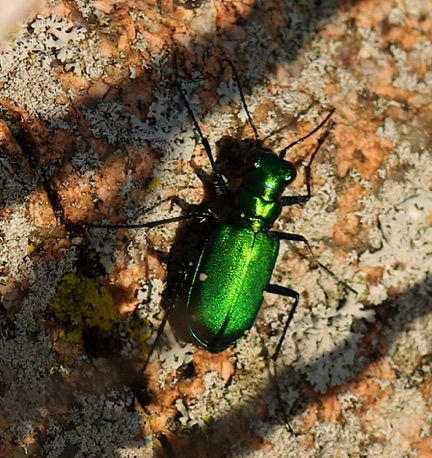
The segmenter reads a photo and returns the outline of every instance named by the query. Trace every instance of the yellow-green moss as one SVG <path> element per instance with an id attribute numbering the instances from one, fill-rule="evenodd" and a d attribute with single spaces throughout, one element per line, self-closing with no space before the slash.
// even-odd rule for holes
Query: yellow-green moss
<path id="1" fill-rule="evenodd" d="M 62 278 L 56 294 L 51 301 L 51 306 L 57 319 L 61 325 L 60 337 L 70 342 L 75 343 L 80 342 L 84 330 L 95 327 L 105 330 L 109 329 L 120 320 L 120 314 L 112 296 L 107 287 L 100 283 L 98 279 L 92 278 L 88 278 L 82 275 L 70 274 L 66 274 Z"/>
<path id="2" fill-rule="evenodd" d="M 150 182 L 149 184 L 149 188 L 153 190 L 155 190 L 158 186 L 160 182 L 160 181 L 157 177 L 153 177 Z"/>
<path id="3" fill-rule="evenodd" d="M 141 318 L 134 318 L 127 324 L 126 329 L 129 337 L 137 343 L 141 353 L 143 356 L 147 356 L 150 350 L 150 346 L 147 342 L 151 336 L 151 332 L 147 329 L 149 329 L 149 323 L 147 319 Z"/>

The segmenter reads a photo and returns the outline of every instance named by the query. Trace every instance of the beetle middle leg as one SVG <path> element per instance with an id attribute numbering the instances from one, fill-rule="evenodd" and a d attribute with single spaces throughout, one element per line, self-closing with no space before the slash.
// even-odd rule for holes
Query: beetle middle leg
<path id="1" fill-rule="evenodd" d="M 199 220 L 216 219 L 214 213 L 208 208 L 188 204 L 187 202 L 175 196 L 169 197 L 160 202 L 146 211 L 146 214 L 164 202 L 170 201 L 180 207 L 183 212 L 181 215 L 169 218 L 142 223 L 134 223 L 132 224 L 128 223 L 116 224 L 94 223 L 86 224 L 86 227 L 93 228 L 118 229 L 131 229 L 152 228 L 172 223 L 191 220 L 195 219 Z M 191 207 L 195 207 L 195 209 L 191 211 Z"/>
<path id="2" fill-rule="evenodd" d="M 294 315 L 299 302 L 299 293 L 295 290 L 278 285 L 273 284 L 269 284 L 265 290 L 270 293 L 275 294 L 286 297 L 290 297 L 294 299 L 294 303 L 292 306 L 285 324 L 283 331 L 276 348 L 272 356 L 273 361 L 276 360 L 280 352 L 284 339 Z"/>
<path id="3" fill-rule="evenodd" d="M 312 197 L 311 184 L 311 166 L 320 148 L 327 138 L 335 122 L 331 121 L 330 122 L 327 129 L 319 138 L 316 146 L 312 153 L 309 163 L 305 167 L 305 178 L 307 190 L 307 195 L 287 196 L 282 196 L 281 200 L 283 206 L 288 206 L 307 203 Z M 278 238 L 291 241 L 297 241 L 305 243 L 314 264 L 320 267 L 333 277 L 337 282 L 342 284 L 344 288 L 354 293 L 358 293 L 356 291 L 331 271 L 328 267 L 316 260 L 310 245 L 306 238 L 302 235 L 280 232 L 276 231 L 272 231 Z M 335 110 L 333 109 L 311 132 L 292 143 L 282 150 L 279 156 L 284 157 L 287 150 L 307 139 L 321 128 L 329 121 Z"/>
<path id="4" fill-rule="evenodd" d="M 321 268 L 334 278 L 338 283 L 342 284 L 344 288 L 356 294 L 357 292 L 345 282 L 341 279 L 325 265 L 321 263 L 317 260 L 307 239 L 303 236 L 299 234 L 288 233 L 276 231 L 271 231 L 271 233 L 277 236 L 281 240 L 285 240 L 297 242 L 303 242 L 306 246 L 312 259 L 312 264 Z"/>
<path id="5" fill-rule="evenodd" d="M 216 165 L 208 138 L 204 135 L 201 129 L 193 111 L 182 89 L 181 88 L 180 84 L 176 83 L 178 89 L 180 93 L 181 97 L 195 128 L 198 133 L 207 155 L 211 165 L 214 174 L 216 178 L 217 189 L 219 189 L 221 194 L 222 194 L 228 198 L 230 197 L 226 184 L 222 176 L 218 171 Z"/>

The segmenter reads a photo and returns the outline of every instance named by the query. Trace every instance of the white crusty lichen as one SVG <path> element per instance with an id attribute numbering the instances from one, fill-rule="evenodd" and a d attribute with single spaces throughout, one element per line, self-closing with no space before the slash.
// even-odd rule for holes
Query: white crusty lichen
<path id="1" fill-rule="evenodd" d="M 38 115 L 42 120 L 53 121 L 63 118 L 67 113 L 67 105 L 58 103 L 59 95 L 63 98 L 68 97 L 56 75 L 56 68 L 63 66 L 63 72 L 71 71 L 76 74 L 91 79 L 102 75 L 106 59 L 98 54 L 95 38 L 89 31 L 67 19 L 58 17 L 54 15 L 48 16 L 38 15 L 35 19 L 17 32 L 13 38 L 8 49 L 0 54 L 0 80 L 4 84 L 0 90 L 0 96 L 11 100 L 19 106 L 25 107 L 33 115 Z"/>
<path id="2" fill-rule="evenodd" d="M 24 279 L 31 279 L 33 276 L 33 264 L 30 259 L 29 254 L 30 235 L 33 229 L 26 217 L 25 206 L 16 204 L 14 212 L 9 219 L 0 220 L 0 264 L 8 266 L 7 278 L 17 281 L 21 281 Z"/>
<path id="3" fill-rule="evenodd" d="M 54 60 L 67 59 L 74 47 L 78 52 L 78 44 L 84 39 L 84 29 L 78 27 L 64 18 L 38 16 L 27 28 L 21 28 L 14 38 L 9 49 L 0 55 L 0 80 L 4 82 L 4 86 L 0 91 L 0 95 L 12 99 L 18 106 L 25 106 L 30 112 L 39 114 L 42 118 L 50 119 L 66 115 L 66 109 L 64 105 L 59 105 L 56 98 L 60 95 L 66 96 L 54 74 L 52 64 Z"/>
<path id="4" fill-rule="evenodd" d="M 138 413 L 129 408 L 135 403 L 131 392 L 114 390 L 103 396 L 97 396 L 89 394 L 77 394 L 75 407 L 70 410 L 66 426 L 60 426 L 55 420 L 51 420 L 47 425 L 45 451 L 47 458 L 56 458 L 64 454 L 71 454 L 75 456 L 102 456 L 111 457 L 152 456 L 152 449 L 151 442 L 144 437 L 137 437 L 137 432 L 146 425 Z"/>
<path id="5" fill-rule="evenodd" d="M 432 229 L 427 220 L 428 215 L 432 214 L 432 192 L 424 191 L 403 201 L 379 216 L 380 226 L 383 236 L 382 248 L 372 253 L 367 251 L 361 255 L 361 264 L 368 266 L 381 266 L 384 270 L 381 284 L 388 288 L 408 288 L 426 279 L 426 272 L 430 272 L 432 268 Z"/>

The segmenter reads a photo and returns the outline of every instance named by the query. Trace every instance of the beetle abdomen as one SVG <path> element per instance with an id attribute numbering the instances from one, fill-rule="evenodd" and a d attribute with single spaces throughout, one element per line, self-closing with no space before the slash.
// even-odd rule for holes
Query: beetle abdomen
<path id="1" fill-rule="evenodd" d="M 202 252 L 188 297 L 187 311 L 190 333 L 199 345 L 211 352 L 220 352 L 242 337 L 252 326 L 263 300 L 263 293 L 270 280 L 278 252 L 279 242 L 277 238 L 266 232 L 255 232 L 251 229 L 239 225 L 223 223 L 213 232 Z"/>

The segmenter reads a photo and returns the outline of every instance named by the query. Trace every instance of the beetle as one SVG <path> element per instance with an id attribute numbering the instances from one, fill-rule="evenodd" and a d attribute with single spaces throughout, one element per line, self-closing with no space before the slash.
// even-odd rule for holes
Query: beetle
<path id="1" fill-rule="evenodd" d="M 293 289 L 270 283 L 278 252 L 280 240 L 304 243 L 312 255 L 310 245 L 303 235 L 275 231 L 271 229 L 284 207 L 304 203 L 311 199 L 311 165 L 318 151 L 328 136 L 334 123 L 330 119 L 334 112 L 333 108 L 311 132 L 287 146 L 278 154 L 263 145 L 247 106 L 236 68 L 230 60 L 223 59 L 232 69 L 239 91 L 242 103 L 255 136 L 255 145 L 246 154 L 242 181 L 234 196 L 230 193 L 222 176 L 219 172 L 208 140 L 204 135 L 180 86 L 176 84 L 191 119 L 204 147 L 216 179 L 216 187 L 231 203 L 231 213 L 226 221 L 218 222 L 204 246 L 195 269 L 186 304 L 186 320 L 189 332 L 194 342 L 200 347 L 212 353 L 219 353 L 236 343 L 253 325 L 263 301 L 263 292 L 267 292 L 289 297 L 294 301 L 285 323 L 282 334 L 272 358 L 276 359 L 299 302 L 299 294 Z M 319 138 L 308 164 L 304 166 L 307 191 L 305 195 L 283 196 L 285 189 L 295 180 L 297 173 L 295 165 L 284 158 L 288 150 L 310 137 L 323 127 L 328 122 L 328 128 Z M 139 224 L 123 224 L 117 225 L 91 224 L 92 227 L 107 228 L 148 228 L 191 219 L 212 218 L 212 213 L 207 209 L 199 211 L 187 212 L 175 217 Z M 163 330 L 165 320 L 159 329 L 158 336 Z M 146 363 L 151 356 L 151 350 Z"/>
<path id="2" fill-rule="evenodd" d="M 252 327 L 263 301 L 264 291 L 292 298 L 294 302 L 287 318 L 281 338 L 272 357 L 276 359 L 289 326 L 299 302 L 299 294 L 293 289 L 270 283 L 279 249 L 279 240 L 285 240 L 305 243 L 311 253 L 310 245 L 302 235 L 270 230 L 281 214 L 283 207 L 307 202 L 311 197 L 310 174 L 311 163 L 330 132 L 332 123 L 319 139 L 306 168 L 307 195 L 283 196 L 285 189 L 295 180 L 297 173 L 294 164 L 284 159 L 287 151 L 319 130 L 330 120 L 334 110 L 329 113 L 315 129 L 286 147 L 277 155 L 270 149 L 263 146 L 247 106 L 236 69 L 230 60 L 224 60 L 230 65 L 236 80 L 244 108 L 255 135 L 255 146 L 247 154 L 242 182 L 236 193 L 232 211 L 227 221 L 218 224 L 204 246 L 195 270 L 186 305 L 187 323 L 192 339 L 202 348 L 212 353 L 218 353 L 233 345 Z M 214 160 L 208 140 L 203 134 L 183 93 L 179 88 L 186 107 L 205 148 L 218 184 L 224 194 L 228 194 L 224 181 L 216 169 Z"/>

